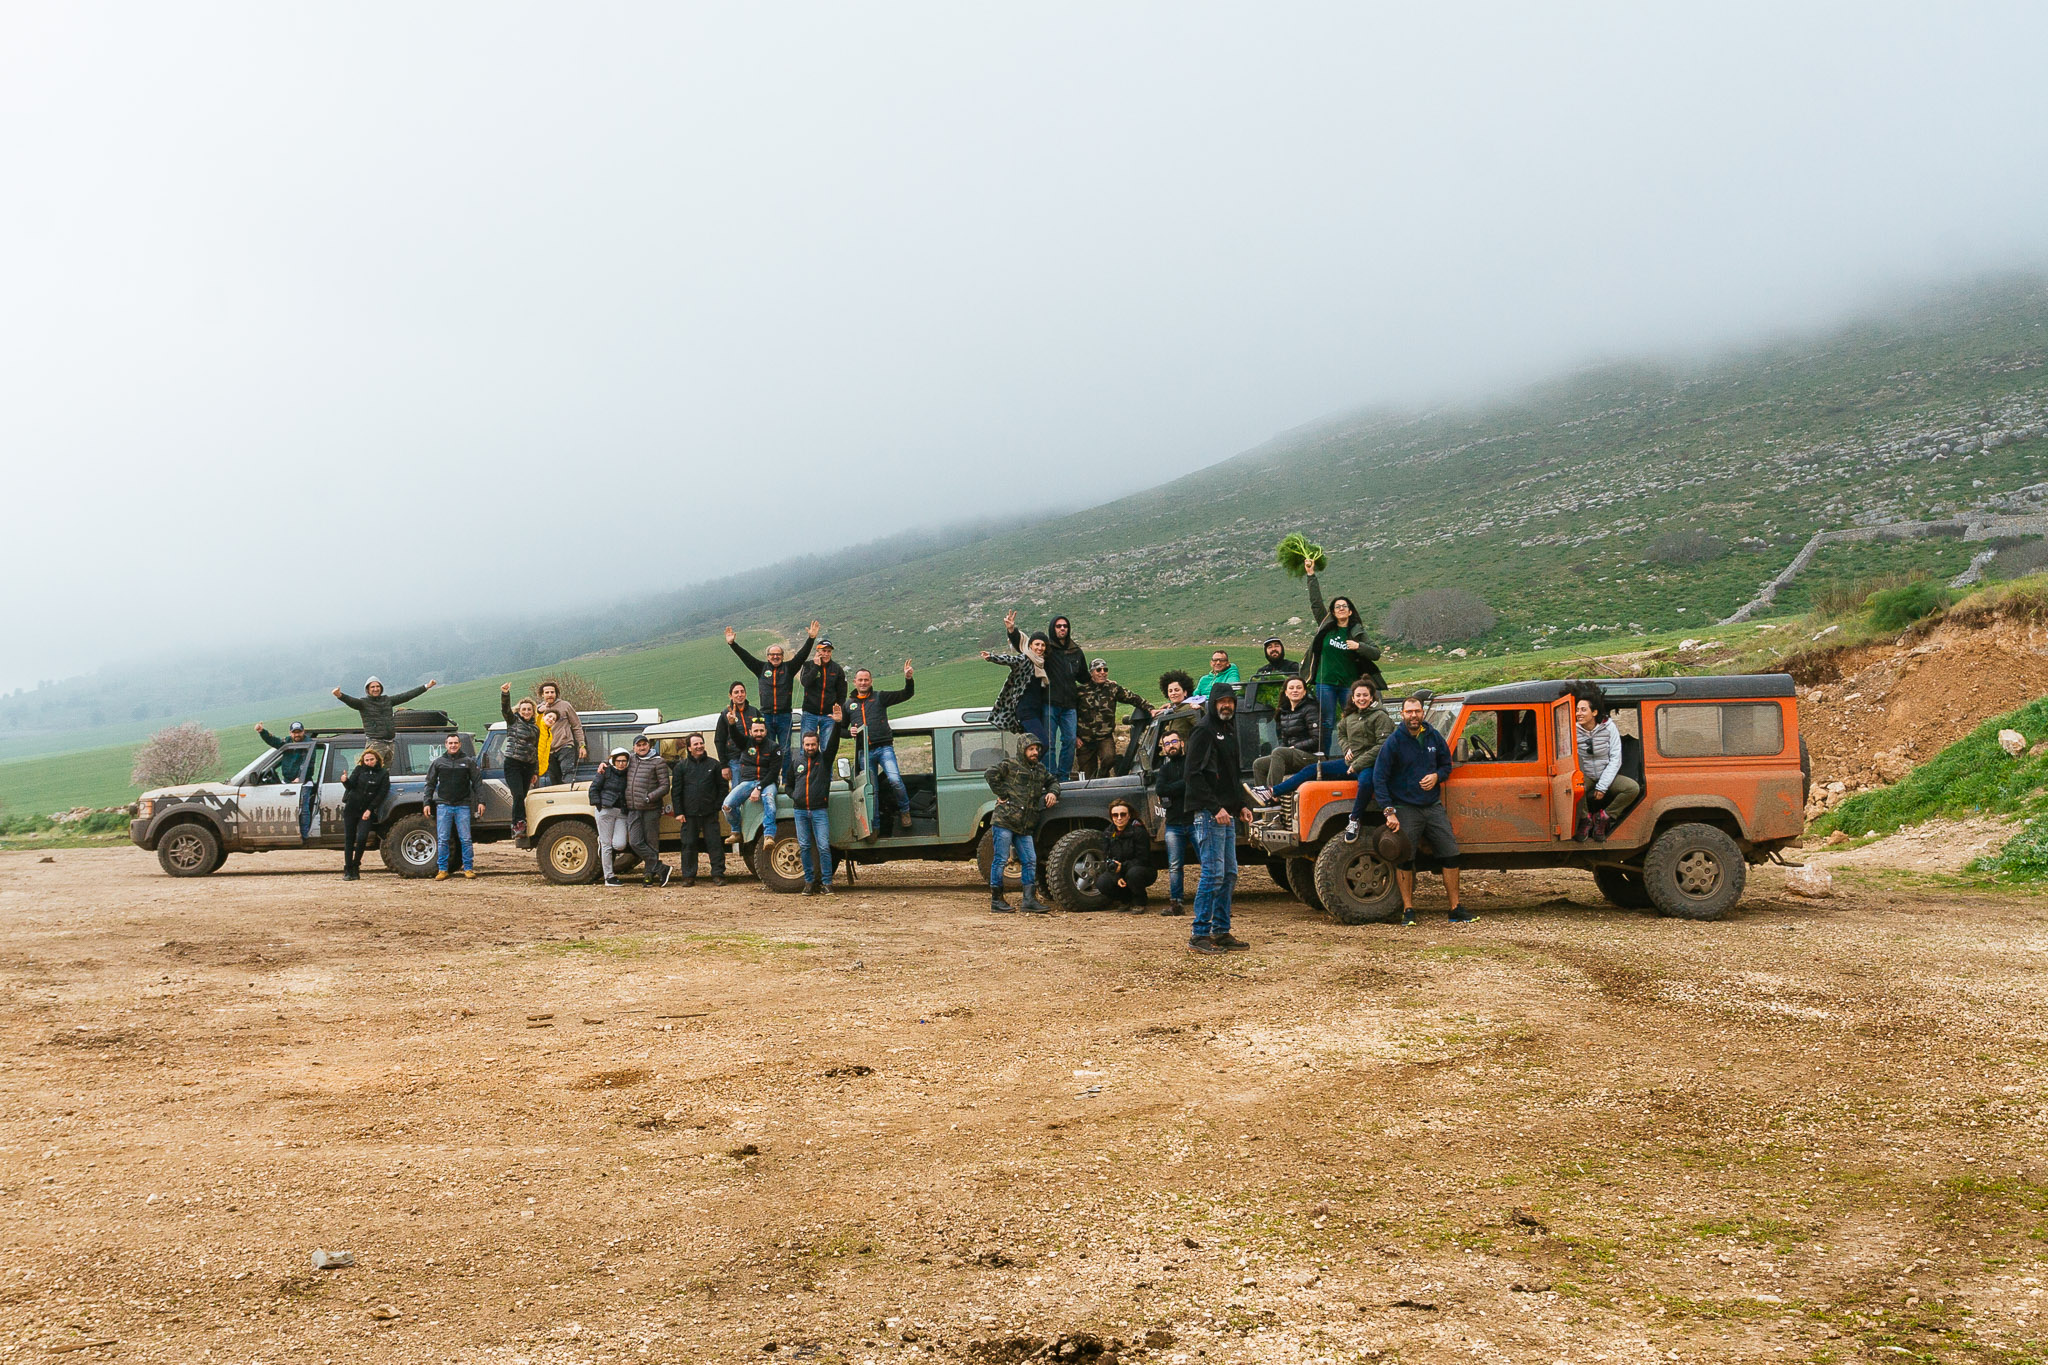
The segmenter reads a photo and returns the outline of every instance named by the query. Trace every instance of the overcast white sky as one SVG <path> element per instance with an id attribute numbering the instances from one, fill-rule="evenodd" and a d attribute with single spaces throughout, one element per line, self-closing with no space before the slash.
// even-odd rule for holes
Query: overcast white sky
<path id="1" fill-rule="evenodd" d="M 1360 402 L 1479 391 L 1606 355 L 1694 348 L 1820 321 L 1878 291 L 2048 255 L 2048 5 L 1440 6 L 1173 4 L 28 4 L 0 9 L 0 450 L 8 477 L 0 561 L 9 595 L 0 689 L 168 646 L 284 638 L 461 606 L 623 597 L 911 525 L 1128 491 Z"/>

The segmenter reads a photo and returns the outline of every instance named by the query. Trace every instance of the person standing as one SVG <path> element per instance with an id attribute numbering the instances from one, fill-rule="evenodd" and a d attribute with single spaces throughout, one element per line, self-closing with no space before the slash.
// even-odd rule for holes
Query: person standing
<path id="1" fill-rule="evenodd" d="M 389 776 L 376 752 L 366 748 L 344 782 L 343 817 L 345 840 L 344 880 L 359 880 L 361 861 L 377 814 L 389 794 Z"/>
<path id="2" fill-rule="evenodd" d="M 514 705 L 510 699 L 510 684 L 501 684 L 501 714 L 506 726 L 506 738 L 502 753 L 503 773 L 512 798 L 513 833 L 522 838 L 526 835 L 526 795 L 538 779 L 544 748 L 544 736 L 537 706 L 531 698 L 523 697 Z"/>
<path id="3" fill-rule="evenodd" d="M 1250 946 L 1230 933 L 1232 901 L 1238 873 L 1236 841 L 1238 822 L 1248 815 L 1236 728 L 1236 688 L 1228 682 L 1217 682 L 1209 693 L 1201 720 L 1189 736 L 1186 787 L 1193 836 L 1201 868 L 1191 928 L 1190 950 L 1200 953 L 1240 951 Z"/>
<path id="4" fill-rule="evenodd" d="M 1163 834 L 1169 869 L 1169 905 L 1161 914 L 1172 916 L 1185 915 L 1184 877 L 1189 853 L 1194 850 L 1191 816 L 1187 806 L 1185 741 L 1179 733 L 1163 729 L 1159 740 L 1161 760 L 1155 776 L 1155 789 L 1162 808 Z"/>
<path id="5" fill-rule="evenodd" d="M 1080 769 L 1085 778 L 1111 777 L 1115 769 L 1117 754 L 1115 741 L 1116 711 L 1119 704 L 1143 708 L 1146 704 L 1141 696 L 1111 679 L 1106 659 L 1097 658 L 1090 661 L 1087 678 L 1078 687 L 1078 741 Z"/>
<path id="6" fill-rule="evenodd" d="M 259 722 L 254 727 L 255 731 L 265 744 L 273 749 L 283 748 L 288 743 L 301 742 L 307 738 L 305 727 L 302 722 L 295 720 L 288 725 L 288 738 L 280 738 L 272 734 Z"/>
<path id="7" fill-rule="evenodd" d="M 475 759 L 463 752 L 461 736 L 451 733 L 446 736 L 444 750 L 428 766 L 422 804 L 435 820 L 437 843 L 437 881 L 450 877 L 451 840 L 459 838 L 461 850 L 461 870 L 464 878 L 475 878 L 473 819 L 484 814 L 482 777 Z"/>
<path id="8" fill-rule="evenodd" d="M 547 717 L 549 744 L 547 773 L 544 784 L 550 786 L 574 784 L 578 764 L 587 759 L 586 740 L 579 714 L 562 695 L 558 682 L 551 679 L 542 681 L 538 690 L 541 699 L 539 709 Z"/>
<path id="9" fill-rule="evenodd" d="M 627 801 L 631 755 L 624 747 L 614 747 L 588 787 L 588 799 L 595 815 L 603 885 L 616 888 L 622 884 L 614 872 L 615 855 L 628 846 Z"/>
<path id="10" fill-rule="evenodd" d="M 715 754 L 723 771 L 724 780 L 729 784 L 733 776 L 731 769 L 734 759 L 748 746 L 752 721 L 763 714 L 747 702 L 747 683 L 735 682 L 729 687 L 729 705 L 720 715 L 714 731 Z"/>
<path id="11" fill-rule="evenodd" d="M 1048 771 L 1063 782 L 1072 778 L 1077 754 L 1079 688 L 1089 675 L 1087 657 L 1074 639 L 1069 619 L 1061 614 L 1051 619 L 1043 636 L 1047 643 L 1043 654 L 1046 710 L 1043 734 L 1046 742 L 1045 761 Z M 1024 646 L 1014 623 L 1014 611 L 1006 617 L 1006 631 L 1014 650 Z"/>
<path id="12" fill-rule="evenodd" d="M 807 638 L 793 656 L 787 656 L 780 641 L 768 647 L 766 661 L 758 659 L 738 644 L 735 631 L 729 625 L 724 632 L 726 642 L 739 659 L 759 680 L 759 708 L 767 721 L 769 735 L 778 754 L 786 756 L 790 751 L 791 714 L 798 674 L 810 654 L 822 626 L 816 619 L 809 623 Z"/>
<path id="13" fill-rule="evenodd" d="M 802 734 L 818 734 L 821 749 L 831 750 L 834 746 L 834 732 L 844 717 L 844 705 L 847 695 L 847 679 L 843 666 L 834 661 L 834 647 L 830 639 L 821 637 L 816 643 L 816 658 L 802 665 L 799 675 L 802 699 L 800 730 Z"/>
<path id="14" fill-rule="evenodd" d="M 1050 909 L 1036 897 L 1037 858 L 1034 836 L 1045 811 L 1058 803 L 1059 782 L 1042 766 L 1043 740 L 1028 732 L 1021 742 L 1020 754 L 1006 757 L 985 773 L 985 780 L 998 799 L 991 826 L 991 912 L 1010 913 L 1012 908 L 1003 896 L 1002 883 L 1005 868 L 1013 852 L 1020 863 L 1023 911 L 1041 915 Z"/>
<path id="15" fill-rule="evenodd" d="M 1228 684 L 1235 688 L 1241 681 L 1235 665 L 1231 662 L 1227 652 L 1221 649 L 1211 652 L 1210 671 L 1197 680 L 1193 692 L 1194 698 L 1201 699 L 1206 698 L 1217 684 Z"/>
<path id="16" fill-rule="evenodd" d="M 991 709 L 990 724 L 1012 733 L 1029 733 L 1037 735 L 1043 753 L 1048 675 L 1046 660 L 1047 639 L 1042 633 L 1035 633 L 1018 653 L 980 652 L 984 660 L 1007 667 L 1010 671 Z M 1006 630 L 1014 637 L 1015 611 L 1005 616 Z"/>
<path id="17" fill-rule="evenodd" d="M 396 732 L 394 714 L 397 707 L 418 697 L 437 685 L 436 679 L 400 693 L 387 696 L 380 678 L 373 676 L 366 680 L 363 697 L 355 697 L 345 694 L 337 687 L 332 690 L 332 695 L 361 715 L 363 732 L 370 748 L 376 750 L 388 772 L 393 758 Z"/>
<path id="18" fill-rule="evenodd" d="M 1426 700 L 1418 693 L 1403 701 L 1400 726 L 1388 737 L 1373 764 L 1373 789 L 1383 809 L 1386 831 L 1404 834 L 1416 855 L 1426 847 L 1440 867 L 1450 903 L 1449 918 L 1453 924 L 1471 923 L 1478 917 L 1462 911 L 1459 894 L 1459 848 L 1441 798 L 1442 785 L 1451 775 L 1451 750 L 1439 732 L 1426 722 Z M 1403 906 L 1401 924 L 1415 925 L 1413 904 L 1416 871 L 1412 856 L 1407 866 L 1395 870 Z"/>
<path id="19" fill-rule="evenodd" d="M 627 768 L 626 827 L 628 843 L 642 860 L 647 886 L 667 886 L 672 870 L 659 858 L 660 826 L 672 782 L 671 771 L 649 735 L 643 734 L 634 738 Z"/>
<path id="20" fill-rule="evenodd" d="M 1144 826 L 1136 820 L 1130 802 L 1118 797 L 1108 808 L 1110 827 L 1103 851 L 1103 861 L 1095 883 L 1096 890 L 1114 907 L 1130 913 L 1145 913 L 1148 902 L 1146 890 L 1158 876 L 1151 864 L 1151 839 Z"/>
<path id="21" fill-rule="evenodd" d="M 706 750 L 702 734 L 691 734 L 684 757 L 674 767 L 670 799 L 680 827 L 679 856 L 681 886 L 687 888 L 695 885 L 700 845 L 709 856 L 713 886 L 724 886 L 726 849 L 719 827 L 719 809 L 729 789 L 726 767 Z"/>
<path id="22" fill-rule="evenodd" d="M 1321 751 L 1329 752 L 1329 735 L 1341 713 L 1352 682 L 1361 676 L 1373 683 L 1375 694 L 1385 694 L 1386 681 L 1378 666 L 1381 650 L 1369 640 L 1353 600 L 1343 594 L 1333 599 L 1326 613 L 1315 564 L 1307 568 L 1306 579 L 1313 615 L 1319 624 L 1301 663 L 1301 675 L 1314 686 L 1322 728 Z"/>
<path id="23" fill-rule="evenodd" d="M 909 793 L 901 775 L 888 716 L 889 708 L 912 699 L 915 689 L 912 663 L 907 658 L 903 667 L 903 688 L 885 692 L 875 692 L 871 669 L 858 669 L 853 678 L 853 690 L 846 703 L 849 733 L 864 744 L 866 770 L 871 784 L 886 781 L 894 798 L 899 831 L 906 836 L 912 832 Z M 872 837 L 888 837 L 886 816 L 878 816 Z"/>
<path id="24" fill-rule="evenodd" d="M 735 839 L 743 839 L 742 808 L 749 798 L 757 798 L 762 808 L 762 828 L 765 838 L 771 843 L 778 836 L 777 784 L 782 775 L 783 757 L 769 734 L 767 717 L 757 716 L 751 721 L 748 745 L 733 762 L 734 782 L 722 806 Z"/>
<path id="25" fill-rule="evenodd" d="M 833 754 L 821 746 L 817 730 L 803 732 L 800 740 L 802 747 L 793 768 L 791 791 L 797 840 L 805 879 L 804 895 L 830 895 L 833 863 L 830 835 L 829 806 L 833 773 Z"/>

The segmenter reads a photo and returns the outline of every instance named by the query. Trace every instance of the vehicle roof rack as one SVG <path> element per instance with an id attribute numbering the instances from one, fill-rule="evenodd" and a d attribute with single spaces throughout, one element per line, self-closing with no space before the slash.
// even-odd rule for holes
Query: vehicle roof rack
<path id="1" fill-rule="evenodd" d="M 345 727 L 341 728 L 308 728 L 303 732 L 309 738 L 340 736 L 364 736 L 364 731 L 359 727 Z M 407 734 L 437 734 L 458 733 L 459 727 L 452 724 L 445 726 L 419 727 L 415 728 L 401 727 L 398 733 Z"/>

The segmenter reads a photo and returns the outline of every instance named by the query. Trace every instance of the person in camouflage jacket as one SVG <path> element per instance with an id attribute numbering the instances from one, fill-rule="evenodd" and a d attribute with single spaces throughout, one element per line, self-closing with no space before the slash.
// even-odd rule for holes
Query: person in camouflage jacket
<path id="1" fill-rule="evenodd" d="M 1116 713 L 1118 705 L 1147 706 L 1141 696 L 1111 679 L 1106 660 L 1098 658 L 1091 661 L 1088 677 L 1078 686 L 1078 747 L 1080 771 L 1086 779 L 1112 776 L 1117 755 L 1115 743 Z"/>
<path id="2" fill-rule="evenodd" d="M 1037 898 L 1037 861 L 1034 834 L 1046 810 L 1058 802 L 1059 783 L 1040 763 L 1044 743 L 1037 735 L 1025 734 L 1018 754 L 1007 757 L 986 772 L 985 780 L 998 799 L 988 837 L 991 845 L 990 876 L 992 913 L 1009 913 L 1012 909 L 1003 896 L 1002 879 L 1013 852 L 1020 865 L 1022 888 L 1022 908 L 1028 913 L 1046 913 L 1047 907 Z"/>

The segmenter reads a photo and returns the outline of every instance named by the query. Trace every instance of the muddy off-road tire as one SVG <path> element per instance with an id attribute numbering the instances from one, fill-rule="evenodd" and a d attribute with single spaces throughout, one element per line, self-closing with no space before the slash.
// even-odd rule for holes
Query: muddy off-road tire
<path id="1" fill-rule="evenodd" d="M 1288 888 L 1298 901 L 1319 912 L 1325 912 L 1326 908 L 1315 885 L 1315 859 L 1305 856 L 1292 856 L 1286 859 L 1285 866 Z"/>
<path id="2" fill-rule="evenodd" d="M 1266 864 L 1269 874 L 1274 883 L 1282 890 L 1291 892 L 1286 867 L 1286 860 L 1278 855 L 1269 858 Z"/>
<path id="3" fill-rule="evenodd" d="M 157 854 L 160 865 L 165 872 L 174 877 L 192 877 L 209 875 L 222 863 L 224 856 L 219 837 L 211 826 L 199 820 L 186 820 L 171 827 L 160 836 Z"/>
<path id="4" fill-rule="evenodd" d="M 1715 920 L 1740 899 L 1746 880 L 1746 865 L 1734 840 L 1721 830 L 1707 824 L 1689 823 L 1668 828 L 1653 841 L 1644 862 L 1644 883 L 1648 897 L 1662 915 L 1695 920 Z"/>
<path id="5" fill-rule="evenodd" d="M 1050 852 L 1041 854 L 1041 878 L 1054 905 L 1069 912 L 1095 912 L 1108 908 L 1108 900 L 1093 889 L 1094 879 L 1100 870 L 1107 837 L 1099 830 L 1083 828 L 1071 830 L 1056 841 Z M 1085 892 L 1080 889 L 1085 884 L 1089 889 Z"/>
<path id="6" fill-rule="evenodd" d="M 758 878 L 769 890 L 789 894 L 801 892 L 805 885 L 801 848 L 792 831 L 779 833 L 775 840 L 758 839 L 752 865 Z"/>
<path id="7" fill-rule="evenodd" d="M 388 869 L 402 878 L 417 879 L 432 877 L 437 869 L 438 842 L 433 818 L 422 812 L 415 812 L 399 818 L 383 831 L 378 852 Z"/>
<path id="8" fill-rule="evenodd" d="M 1338 838 L 1326 844 L 1314 862 L 1314 878 L 1318 895 L 1327 914 L 1339 924 L 1356 925 L 1383 922 L 1398 917 L 1402 901 L 1394 868 L 1380 858 L 1374 844 L 1363 839 L 1349 844 Z"/>
<path id="9" fill-rule="evenodd" d="M 601 865 L 596 828 L 592 822 L 578 819 L 563 819 L 549 824 L 543 832 L 536 848 L 537 865 L 544 878 L 557 885 L 589 884 L 601 878 Z"/>
<path id="10" fill-rule="evenodd" d="M 977 845 L 976 861 L 979 872 L 979 884 L 984 887 L 989 885 L 990 869 L 993 857 L 994 839 L 992 825 L 982 836 Z M 1021 886 L 1021 866 L 1013 853 L 1004 870 L 1002 886 L 1006 893 L 1019 890 Z M 1044 881 L 1044 871 L 1041 864 L 1039 880 Z"/>
<path id="11" fill-rule="evenodd" d="M 1654 908 L 1641 872 L 1637 870 L 1614 867 L 1600 867 L 1592 871 L 1596 886 L 1606 900 L 1620 908 L 1640 911 Z"/>

